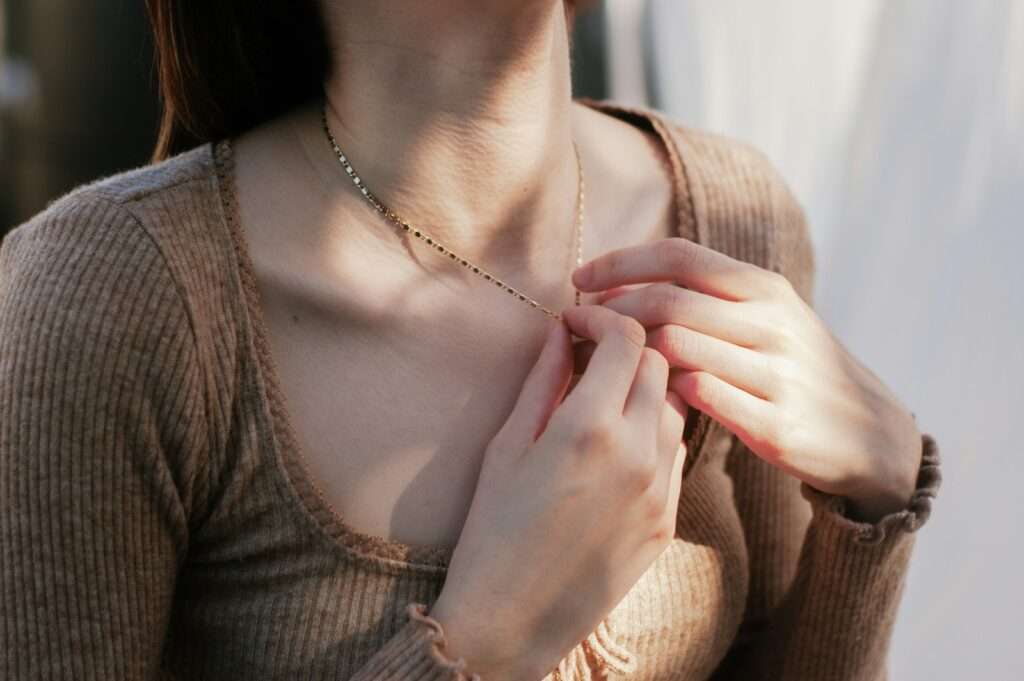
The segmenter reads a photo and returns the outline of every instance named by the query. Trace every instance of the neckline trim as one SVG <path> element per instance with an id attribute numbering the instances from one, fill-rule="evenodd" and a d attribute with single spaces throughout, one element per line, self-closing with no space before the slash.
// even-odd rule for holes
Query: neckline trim
<path id="1" fill-rule="evenodd" d="M 272 442 L 281 491 L 303 511 L 303 515 L 347 558 L 386 571 L 415 571 L 441 576 L 446 572 L 454 551 L 454 546 L 410 544 L 360 531 L 349 525 L 328 500 L 307 466 L 290 415 L 290 408 L 280 382 L 278 368 L 272 352 L 248 241 L 240 224 L 236 193 L 232 139 L 227 137 L 205 145 L 213 170 L 213 180 L 222 211 L 222 220 L 228 231 L 235 255 L 239 282 L 257 356 L 260 387 L 270 411 L 266 437 Z M 700 241 L 701 229 L 689 180 L 676 139 L 659 113 L 647 107 L 625 105 L 611 100 L 579 97 L 575 101 L 655 133 L 668 157 L 673 182 L 676 211 L 675 231 L 678 236 Z M 688 452 L 683 472 L 684 478 L 696 459 L 710 424 L 706 414 L 690 408 L 683 437 Z"/>

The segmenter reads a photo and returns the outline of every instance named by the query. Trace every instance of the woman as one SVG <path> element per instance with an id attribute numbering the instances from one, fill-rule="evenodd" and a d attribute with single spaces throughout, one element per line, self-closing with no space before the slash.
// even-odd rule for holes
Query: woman
<path id="1" fill-rule="evenodd" d="M 911 548 L 939 484 L 936 444 L 880 381 L 846 352 L 812 311 L 812 249 L 799 205 L 765 157 L 733 140 L 695 131 L 649 110 L 571 98 L 568 29 L 575 9 L 556 0 L 185 4 L 151 0 L 166 111 L 156 163 L 79 187 L 9 234 L 0 251 L 0 478 L 3 482 L 0 563 L 0 669 L 4 678 L 450 679 L 880 679 Z"/>

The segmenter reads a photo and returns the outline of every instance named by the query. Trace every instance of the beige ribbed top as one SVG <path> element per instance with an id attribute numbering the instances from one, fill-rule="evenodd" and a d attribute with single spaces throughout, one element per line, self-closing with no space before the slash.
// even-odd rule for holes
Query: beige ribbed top
<path id="1" fill-rule="evenodd" d="M 443 631 L 428 611 L 443 584 L 452 547 L 413 546 L 356 532 L 325 503 L 302 463 L 269 348 L 247 243 L 237 222 L 230 139 L 79 187 L 12 231 L 0 247 L 0 678 L 92 680 L 463 679 L 474 671 L 445 653 Z M 926 434 L 918 488 L 909 507 L 870 525 L 848 517 L 842 499 L 818 493 L 765 464 L 715 421 L 700 413 L 684 434 L 689 450 L 674 540 L 611 613 L 552 670 L 550 678 L 655 680 L 738 679 L 884 680 L 886 653 L 915 537 L 940 483 L 938 451 Z M 649 109 L 583 99 L 590 105 L 652 132 L 665 145 L 675 183 L 679 235 L 785 274 L 809 303 L 815 267 L 803 211 L 765 156 L 734 140 L 689 128 Z"/>

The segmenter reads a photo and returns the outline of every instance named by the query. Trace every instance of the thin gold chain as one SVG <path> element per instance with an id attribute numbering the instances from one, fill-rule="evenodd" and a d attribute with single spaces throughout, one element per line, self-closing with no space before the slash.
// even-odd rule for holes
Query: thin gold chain
<path id="1" fill-rule="evenodd" d="M 372 206 L 387 219 L 448 257 L 497 285 L 522 301 L 556 319 L 561 319 L 561 315 L 551 310 L 532 298 L 505 283 L 483 268 L 458 255 L 443 245 L 439 240 L 420 229 L 412 226 L 398 214 L 383 204 L 366 186 L 354 169 L 333 135 L 328 124 L 325 100 L 321 110 L 321 118 L 324 131 L 339 161 L 357 188 Z M 573 146 L 578 172 L 578 186 L 576 224 L 576 268 L 582 264 L 582 234 L 584 214 L 584 178 L 582 162 L 577 145 L 573 140 Z M 575 305 L 581 305 L 581 292 L 573 287 L 575 291 Z"/>

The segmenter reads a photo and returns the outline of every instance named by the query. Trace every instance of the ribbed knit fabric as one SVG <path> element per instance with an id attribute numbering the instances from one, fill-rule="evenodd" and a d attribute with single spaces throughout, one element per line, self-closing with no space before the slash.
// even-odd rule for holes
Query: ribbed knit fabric
<path id="1" fill-rule="evenodd" d="M 142 680 L 391 679 L 407 681 L 475 678 L 474 671 L 446 653 L 444 630 L 428 611 L 442 588 L 452 547 L 411 546 L 354 531 L 326 502 L 303 465 L 267 341 L 252 265 L 235 204 L 230 139 L 79 187 L 12 231 L 0 246 L 0 679 Z M 917 529 L 925 522 L 940 480 L 936 442 L 925 434 L 918 488 L 908 508 L 868 525 L 849 516 L 842 499 L 819 493 L 764 463 L 710 417 L 696 413 L 684 433 L 689 452 L 673 541 L 608 616 L 549 673 L 550 679 L 878 681 L 886 677 L 886 653 Z M 688 128 L 649 109 L 580 100 L 654 133 L 664 145 L 675 184 L 679 235 L 785 274 L 810 303 L 814 272 L 812 249 L 801 207 L 765 156 L 737 141 Z M 489 614 L 497 621 L 516 604 L 507 602 Z"/>

